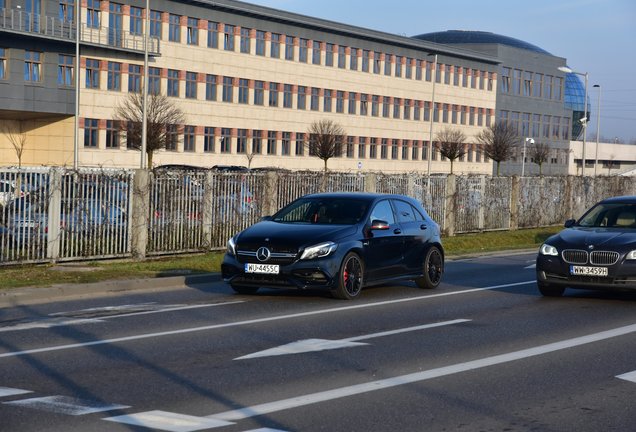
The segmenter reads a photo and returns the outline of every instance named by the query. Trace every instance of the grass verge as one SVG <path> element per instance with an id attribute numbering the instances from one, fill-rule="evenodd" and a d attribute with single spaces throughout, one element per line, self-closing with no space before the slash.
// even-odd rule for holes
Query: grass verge
<path id="1" fill-rule="evenodd" d="M 0 290 L 23 287 L 41 287 L 59 284 L 98 282 L 108 280 L 146 278 L 200 274 L 219 271 L 223 255 L 220 251 L 210 253 L 168 257 L 144 261 L 101 261 L 54 265 L 30 265 L 6 267 L 0 267 Z M 448 257 L 484 252 L 519 249 L 537 248 L 549 236 L 559 231 L 561 227 L 549 227 L 545 228 L 529 229 L 513 231 L 500 231 L 459 235 L 442 239 L 445 250 Z"/>

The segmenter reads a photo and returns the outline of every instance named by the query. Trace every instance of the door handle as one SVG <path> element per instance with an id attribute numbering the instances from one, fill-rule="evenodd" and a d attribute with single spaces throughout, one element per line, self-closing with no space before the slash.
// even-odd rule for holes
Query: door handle
<path id="1" fill-rule="evenodd" d="M 394 230 L 394 234 L 401 234 L 401 229 L 397 228 Z"/>
<path id="2" fill-rule="evenodd" d="M 427 229 L 427 225 L 423 224 L 420 226 L 421 231 L 422 230 L 426 230 Z"/>

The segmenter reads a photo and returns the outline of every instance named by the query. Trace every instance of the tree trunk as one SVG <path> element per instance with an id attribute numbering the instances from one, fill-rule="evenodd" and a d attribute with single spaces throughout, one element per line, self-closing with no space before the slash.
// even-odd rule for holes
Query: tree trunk
<path id="1" fill-rule="evenodd" d="M 322 183 L 321 188 L 321 192 L 326 192 L 327 186 L 327 171 L 328 173 L 327 163 L 328 159 L 324 159 L 324 167 Z"/>
<path id="2" fill-rule="evenodd" d="M 147 151 L 147 169 L 151 169 L 153 168 L 152 164 L 153 158 L 153 152 L 151 151 Z"/>

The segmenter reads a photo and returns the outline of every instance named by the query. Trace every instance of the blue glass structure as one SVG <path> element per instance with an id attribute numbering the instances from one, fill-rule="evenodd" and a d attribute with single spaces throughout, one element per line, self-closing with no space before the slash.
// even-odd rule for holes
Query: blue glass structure
<path id="1" fill-rule="evenodd" d="M 564 104 L 567 109 L 571 109 L 573 112 L 572 125 L 572 135 L 573 139 L 578 139 L 582 136 L 583 126 L 580 120 L 584 117 L 585 111 L 584 101 L 585 99 L 585 87 L 579 76 L 574 73 L 567 73 L 566 76 L 564 94 Z M 587 119 L 589 122 L 591 110 L 589 96 L 588 97 Z"/>

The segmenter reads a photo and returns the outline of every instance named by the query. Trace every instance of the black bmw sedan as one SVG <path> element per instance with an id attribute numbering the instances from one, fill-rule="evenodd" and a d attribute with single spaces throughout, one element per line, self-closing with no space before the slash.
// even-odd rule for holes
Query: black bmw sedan
<path id="1" fill-rule="evenodd" d="M 604 289 L 619 289 L 636 290 L 636 196 L 609 198 L 598 203 L 586 212 L 578 221 L 572 220 L 566 221 L 564 230 L 548 239 L 540 248 L 536 263 L 537 282 L 540 292 L 546 296 L 562 296 L 566 287 L 597 290 Z"/>
<path id="2" fill-rule="evenodd" d="M 398 280 L 414 280 L 420 288 L 434 288 L 439 285 L 444 267 L 444 253 L 441 243 L 439 226 L 428 215 L 420 203 L 407 196 L 365 193 L 323 193 L 303 196 L 228 240 L 227 251 L 222 266 L 222 277 L 237 293 L 252 294 L 262 287 L 275 288 L 328 289 L 337 299 L 353 299 L 358 297 L 363 287 Z"/>

